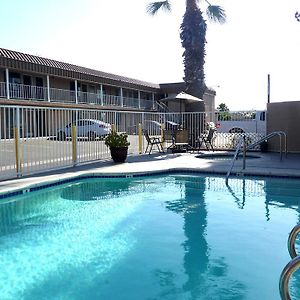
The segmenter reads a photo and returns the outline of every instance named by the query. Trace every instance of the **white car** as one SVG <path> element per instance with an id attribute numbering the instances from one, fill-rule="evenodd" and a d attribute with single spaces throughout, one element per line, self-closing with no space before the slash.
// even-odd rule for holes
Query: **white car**
<path id="1" fill-rule="evenodd" d="M 111 131 L 111 125 L 102 121 L 97 120 L 93 119 L 79 119 L 77 122 L 77 137 L 82 138 L 82 137 L 86 137 L 90 140 L 94 140 L 98 137 L 102 137 L 102 138 L 109 134 Z M 72 126 L 76 125 L 76 121 L 75 121 L 71 123 L 70 123 L 64 127 L 58 130 L 57 135 L 57 139 L 60 140 L 65 140 L 70 137 L 72 136 Z"/>

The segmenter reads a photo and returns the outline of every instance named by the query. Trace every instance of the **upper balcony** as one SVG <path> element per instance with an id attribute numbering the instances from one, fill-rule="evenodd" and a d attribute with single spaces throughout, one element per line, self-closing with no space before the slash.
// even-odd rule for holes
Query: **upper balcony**
<path id="1" fill-rule="evenodd" d="M 36 86 L 19 84 L 15 84 L 3 82 L 0 82 L 0 98 L 21 100 L 42 101 L 61 103 L 82 104 L 92 104 L 107 107 L 116 107 L 131 108 L 143 110 L 157 110 L 157 106 L 156 101 L 139 98 L 131 98 L 106 94 L 85 92 L 77 91 L 77 96 L 75 90 L 69 90 Z"/>

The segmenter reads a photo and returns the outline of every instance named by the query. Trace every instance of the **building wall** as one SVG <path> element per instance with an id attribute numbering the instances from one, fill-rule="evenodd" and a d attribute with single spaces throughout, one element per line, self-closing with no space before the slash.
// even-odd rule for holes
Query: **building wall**
<path id="1" fill-rule="evenodd" d="M 0 69 L 0 82 L 5 82 L 5 69 Z"/>
<path id="2" fill-rule="evenodd" d="M 185 105 L 183 101 L 180 105 L 180 102 L 174 101 L 171 100 L 166 103 L 168 107 L 170 112 L 185 112 Z"/>
<path id="3" fill-rule="evenodd" d="M 205 111 L 208 112 L 214 112 L 215 110 L 215 94 L 207 92 L 206 92 L 203 97 L 205 107 Z"/>
<path id="4" fill-rule="evenodd" d="M 120 96 L 120 89 L 121 88 L 112 86 L 104 85 L 103 84 L 103 88 L 104 94 L 109 95 Z"/>
<path id="5" fill-rule="evenodd" d="M 71 80 L 62 78 L 56 77 L 50 77 L 50 87 L 53 88 L 59 89 L 70 90 L 70 81 Z"/>
<path id="6" fill-rule="evenodd" d="M 293 152 L 297 153 L 300 152 L 300 124 L 299 120 L 300 114 L 300 101 L 292 101 L 294 102 L 289 102 L 271 103 L 267 105 L 267 134 L 276 131 L 282 131 L 286 132 L 287 136 L 287 147 L 289 152 Z M 276 137 L 268 141 L 269 151 L 279 151 L 279 138 Z"/>

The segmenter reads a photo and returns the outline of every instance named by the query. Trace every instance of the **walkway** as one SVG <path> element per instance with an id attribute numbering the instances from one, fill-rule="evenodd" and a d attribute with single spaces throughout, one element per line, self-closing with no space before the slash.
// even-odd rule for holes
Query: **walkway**
<path id="1" fill-rule="evenodd" d="M 86 174 L 112 175 L 129 174 L 142 174 L 150 172 L 152 173 L 171 170 L 176 170 L 197 171 L 211 173 L 226 174 L 231 163 L 231 159 L 226 159 L 196 158 L 200 154 L 180 153 L 175 154 L 157 154 L 134 156 L 128 157 L 127 162 L 123 164 L 115 164 L 111 161 L 103 161 L 91 164 L 79 166 L 74 168 L 69 168 L 58 171 L 49 172 L 37 175 L 30 176 L 19 179 L 9 180 L 0 182 L 0 194 L 15 190 L 25 189 L 31 187 L 52 182 L 56 182 Z M 246 169 L 242 173 L 242 159 L 236 161 L 233 173 L 250 175 L 281 176 L 300 177 L 300 154 L 290 154 L 281 161 L 278 153 L 253 153 L 260 158 L 248 158 L 246 162 Z M 221 152 L 214 152 L 218 154 Z"/>

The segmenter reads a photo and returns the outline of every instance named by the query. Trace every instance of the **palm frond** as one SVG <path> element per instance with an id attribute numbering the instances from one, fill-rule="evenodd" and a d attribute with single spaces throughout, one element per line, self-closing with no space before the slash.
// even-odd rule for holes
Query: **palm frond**
<path id="1" fill-rule="evenodd" d="M 217 5 L 209 5 L 207 8 L 206 12 L 208 16 L 209 19 L 214 22 L 218 22 L 218 23 L 222 24 L 226 22 L 226 15 L 225 10 L 221 7 Z"/>
<path id="2" fill-rule="evenodd" d="M 161 9 L 168 11 L 171 11 L 171 4 L 169 0 L 165 0 L 167 1 L 152 2 L 147 5 L 146 10 L 148 14 L 153 15 L 154 15 Z"/>

